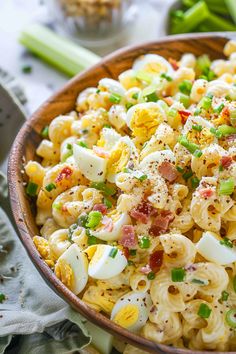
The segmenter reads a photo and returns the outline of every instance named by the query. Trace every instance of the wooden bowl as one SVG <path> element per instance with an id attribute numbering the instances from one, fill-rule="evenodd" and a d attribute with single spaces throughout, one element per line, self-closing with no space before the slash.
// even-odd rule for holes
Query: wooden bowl
<path id="1" fill-rule="evenodd" d="M 58 92 L 44 103 L 23 126 L 16 138 L 10 154 L 8 169 L 8 176 L 11 206 L 18 229 L 20 238 L 30 257 L 40 273 L 51 288 L 75 309 L 90 321 L 106 330 L 121 340 L 127 342 L 136 346 L 143 350 L 158 354 L 168 353 L 179 354 L 190 353 L 189 350 L 175 348 L 158 344 L 136 335 L 122 328 L 111 321 L 103 315 L 94 311 L 84 303 L 61 283 L 40 256 L 32 241 L 32 237 L 40 232 L 35 223 L 32 205 L 25 193 L 23 184 L 24 176 L 22 173 L 24 162 L 35 158 L 35 150 L 41 139 L 40 134 L 42 127 L 49 123 L 52 119 L 61 114 L 65 114 L 74 109 L 75 101 L 80 91 L 91 86 L 96 86 L 99 80 L 104 77 L 117 78 L 120 73 L 130 68 L 134 60 L 139 56 L 148 53 L 156 53 L 168 59 L 170 57 L 179 59 L 183 53 L 190 52 L 196 55 L 207 54 L 213 59 L 224 57 L 222 53 L 223 48 L 230 36 L 219 33 L 213 34 L 174 36 L 166 38 L 153 42 L 122 49 L 106 57 L 99 63 L 88 70 L 78 75 L 70 81 Z M 203 352 L 194 351 L 195 354 Z"/>

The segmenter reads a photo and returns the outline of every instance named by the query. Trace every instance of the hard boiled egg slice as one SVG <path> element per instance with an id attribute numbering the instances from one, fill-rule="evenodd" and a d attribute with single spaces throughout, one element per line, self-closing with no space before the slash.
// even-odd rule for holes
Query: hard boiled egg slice
<path id="1" fill-rule="evenodd" d="M 164 150 L 160 151 L 156 151 L 146 156 L 141 162 L 139 166 L 140 170 L 141 170 L 148 173 L 157 173 L 158 169 L 162 162 L 169 162 L 173 164 L 175 164 L 175 160 L 176 161 L 174 153 L 170 150 Z"/>
<path id="2" fill-rule="evenodd" d="M 119 173 L 126 167 L 127 167 L 129 163 L 131 163 L 135 166 L 137 164 L 138 158 L 138 153 L 136 148 L 134 144 L 131 139 L 127 136 L 120 138 L 114 147 L 111 151 L 107 166 L 107 180 L 112 183 L 114 183 L 117 175 Z"/>
<path id="3" fill-rule="evenodd" d="M 87 257 L 76 244 L 72 244 L 59 258 L 55 266 L 55 272 L 58 278 L 76 295 L 80 293 L 85 287 L 87 283 L 88 277 L 88 261 Z"/>
<path id="4" fill-rule="evenodd" d="M 73 148 L 73 155 L 77 166 L 82 174 L 91 181 L 98 182 L 104 181 L 106 172 L 107 160 L 104 158 L 100 157 L 97 155 L 90 149 L 85 148 L 80 146 L 74 143 Z"/>
<path id="5" fill-rule="evenodd" d="M 89 247 L 85 252 L 92 258 L 89 263 L 88 272 L 89 276 L 95 279 L 108 279 L 117 275 L 121 273 L 127 265 L 127 259 L 123 254 L 117 247 L 113 247 L 109 245 L 103 244 L 97 244 L 99 245 Z"/>
<path id="6" fill-rule="evenodd" d="M 111 93 L 114 93 L 122 97 L 125 95 L 125 90 L 119 82 L 115 80 L 108 78 L 104 78 L 100 80 L 99 83 L 98 87 L 99 89 L 107 91 Z"/>
<path id="7" fill-rule="evenodd" d="M 131 292 L 121 297 L 119 300 L 118 300 L 113 308 L 111 315 L 111 319 L 117 324 L 133 332 L 138 332 L 144 325 L 148 319 L 149 312 L 152 302 L 149 294 L 140 292 Z"/>
<path id="8" fill-rule="evenodd" d="M 199 241 L 196 245 L 197 250 L 203 257 L 209 261 L 216 263 L 220 265 L 226 265 L 232 263 L 236 261 L 236 249 L 235 247 L 231 248 L 224 245 L 219 242 L 223 240 L 218 235 L 212 232 L 208 231 L 207 231 L 202 234 L 202 235 L 201 239 Z"/>
<path id="9" fill-rule="evenodd" d="M 134 136 L 139 138 L 140 141 L 144 142 L 150 139 L 155 132 L 160 123 L 164 122 L 166 118 L 166 114 L 163 108 L 160 103 L 156 102 L 148 102 L 144 103 L 138 104 L 129 109 L 127 113 L 126 120 L 128 127 L 131 129 Z"/>
<path id="10" fill-rule="evenodd" d="M 131 220 L 128 214 L 129 213 L 123 213 L 115 212 L 113 211 L 105 216 L 104 219 L 106 218 L 107 222 L 99 227 L 98 229 L 94 230 L 92 234 L 101 240 L 108 241 L 114 241 L 119 239 L 121 231 L 122 226 L 125 225 L 129 225 L 131 222 Z"/>
<path id="11" fill-rule="evenodd" d="M 105 148 L 107 150 L 111 150 L 121 137 L 122 136 L 118 133 L 112 128 L 103 128 L 101 132 L 100 138 L 97 143 L 97 146 Z"/>
<path id="12" fill-rule="evenodd" d="M 167 73 L 171 76 L 174 72 L 174 71 L 171 65 L 166 59 L 161 56 L 154 54 L 147 54 L 140 57 L 134 62 L 133 66 L 133 70 L 138 71 L 144 71 L 154 75 L 156 74 Z"/>

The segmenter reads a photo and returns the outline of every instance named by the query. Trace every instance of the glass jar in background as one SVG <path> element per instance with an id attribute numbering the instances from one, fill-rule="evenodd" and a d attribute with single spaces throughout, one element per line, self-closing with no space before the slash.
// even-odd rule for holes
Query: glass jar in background
<path id="1" fill-rule="evenodd" d="M 56 20 L 61 29 L 65 31 L 77 39 L 83 44 L 89 46 L 107 42 L 109 42 L 112 38 L 117 37 L 125 30 L 135 17 L 136 11 L 135 0 L 52 0 L 48 0 L 50 13 Z"/>

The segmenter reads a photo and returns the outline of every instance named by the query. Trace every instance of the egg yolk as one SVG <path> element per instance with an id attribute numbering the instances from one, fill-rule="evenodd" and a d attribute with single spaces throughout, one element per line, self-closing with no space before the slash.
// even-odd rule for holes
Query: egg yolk
<path id="1" fill-rule="evenodd" d="M 149 62 L 151 63 L 147 63 L 144 67 L 143 70 L 151 74 L 156 74 L 164 72 L 166 72 L 166 67 L 163 63 L 159 62 Z"/>
<path id="2" fill-rule="evenodd" d="M 203 128 L 201 132 L 195 131 L 194 130 L 190 131 L 187 135 L 187 138 L 192 142 L 201 145 L 202 147 L 210 145 L 214 140 L 214 135 L 210 132 L 208 128 Z"/>
<path id="3" fill-rule="evenodd" d="M 110 159 L 109 157 L 108 164 L 108 168 L 107 166 L 108 173 L 113 174 L 115 174 L 121 172 L 124 167 L 128 164 L 130 157 L 130 149 L 128 145 L 123 142 L 121 142 L 115 150 L 111 152 Z"/>
<path id="4" fill-rule="evenodd" d="M 98 245 L 94 254 L 92 257 L 91 262 L 90 260 L 90 265 L 91 267 L 97 264 L 101 259 L 103 257 L 106 246 L 104 245 Z"/>
<path id="5" fill-rule="evenodd" d="M 122 327 L 126 328 L 130 328 L 132 326 L 137 323 L 139 316 L 139 309 L 137 306 L 130 304 L 129 305 L 123 306 L 119 312 L 114 316 L 113 320 L 114 322 Z"/>
<path id="6" fill-rule="evenodd" d="M 67 264 L 65 260 L 61 259 L 56 263 L 55 268 L 55 272 L 56 276 L 60 279 L 65 286 L 71 290 L 72 290 L 74 282 L 74 275 L 71 267 Z"/>
<path id="7" fill-rule="evenodd" d="M 135 110 L 130 124 L 130 128 L 131 128 L 135 137 L 139 137 L 143 141 L 145 141 L 151 138 L 151 137 L 155 132 L 159 124 L 163 122 L 163 117 L 158 107 L 154 108 L 148 108 L 140 107 Z"/>

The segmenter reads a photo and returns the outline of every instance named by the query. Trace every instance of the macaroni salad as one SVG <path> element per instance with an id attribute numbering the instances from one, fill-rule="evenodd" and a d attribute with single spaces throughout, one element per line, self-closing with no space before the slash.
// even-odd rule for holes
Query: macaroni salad
<path id="1" fill-rule="evenodd" d="M 154 342 L 195 350 L 213 350 L 224 351 L 236 349 L 236 122 L 236 42 L 229 41 L 224 48 L 225 59 L 211 61 L 207 55 L 197 57 L 189 53 L 183 55 L 179 61 L 154 54 L 147 54 L 137 59 L 130 70 L 121 73 L 117 81 L 109 78 L 100 79 L 97 87 L 89 87 L 79 94 L 74 111 L 56 118 L 42 130 L 42 140 L 36 151 L 42 162 L 28 161 L 24 168 L 29 180 L 26 189 L 27 194 L 34 199 L 37 205 L 36 223 L 40 226 L 40 235 L 35 236 L 33 240 L 41 256 L 62 282 L 92 308 L 103 313 L 117 324 Z"/>

